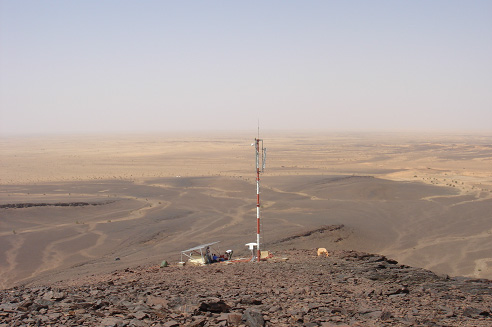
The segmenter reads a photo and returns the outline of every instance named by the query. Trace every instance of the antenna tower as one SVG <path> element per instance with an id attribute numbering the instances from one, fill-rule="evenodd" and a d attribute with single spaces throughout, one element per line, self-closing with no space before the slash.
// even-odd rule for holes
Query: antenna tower
<path id="1" fill-rule="evenodd" d="M 261 257 L 260 242 L 260 174 L 264 171 L 265 167 L 266 157 L 266 148 L 263 147 L 263 140 L 259 138 L 259 123 L 258 125 L 258 136 L 255 140 L 256 154 L 256 174 L 257 196 L 257 254 L 257 261 L 259 262 Z M 261 142 L 261 147 L 260 145 Z"/>

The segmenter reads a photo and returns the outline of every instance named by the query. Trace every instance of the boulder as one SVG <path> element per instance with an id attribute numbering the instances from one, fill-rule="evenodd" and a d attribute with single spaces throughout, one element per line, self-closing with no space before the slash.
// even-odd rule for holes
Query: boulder
<path id="1" fill-rule="evenodd" d="M 225 303 L 224 301 L 220 300 L 216 302 L 202 302 L 199 307 L 199 311 L 206 312 L 218 313 L 229 312 L 230 310 L 230 306 Z"/>
<path id="2" fill-rule="evenodd" d="M 253 309 L 247 309 L 244 313 L 241 320 L 245 321 L 246 325 L 250 327 L 262 327 L 265 325 L 265 321 L 261 312 L 258 311 Z"/>

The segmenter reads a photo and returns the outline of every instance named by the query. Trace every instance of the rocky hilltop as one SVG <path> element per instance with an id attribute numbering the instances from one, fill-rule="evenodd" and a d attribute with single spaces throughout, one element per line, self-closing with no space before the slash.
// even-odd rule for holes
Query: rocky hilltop
<path id="1" fill-rule="evenodd" d="M 492 282 L 488 280 L 439 276 L 429 271 L 405 266 L 383 256 L 351 251 L 334 251 L 327 257 L 318 257 L 315 250 L 292 250 L 276 252 L 273 258 L 266 262 L 256 263 L 214 264 L 202 267 L 188 266 L 180 267 L 171 265 L 163 268 L 153 266 L 129 268 L 104 275 L 96 275 L 49 285 L 28 285 L 0 291 L 0 326 L 258 326 L 492 326 Z"/>

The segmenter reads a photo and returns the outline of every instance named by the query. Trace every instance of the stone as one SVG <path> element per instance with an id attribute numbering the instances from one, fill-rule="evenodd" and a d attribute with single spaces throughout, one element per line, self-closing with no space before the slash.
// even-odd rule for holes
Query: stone
<path id="1" fill-rule="evenodd" d="M 220 300 L 221 301 L 213 302 L 202 302 L 199 307 L 200 311 L 216 313 L 229 312 L 230 310 L 230 306 L 225 303 L 224 301 Z"/>
<path id="2" fill-rule="evenodd" d="M 146 313 L 142 311 L 138 311 L 132 314 L 135 318 L 139 320 L 143 320 L 144 318 L 148 317 L 147 313 Z"/>
<path id="3" fill-rule="evenodd" d="M 206 321 L 206 319 L 202 317 L 193 317 L 193 319 L 196 319 L 193 322 L 189 323 L 188 327 L 200 327 L 205 325 Z"/>
<path id="4" fill-rule="evenodd" d="M 226 321 L 228 316 L 228 314 L 226 313 L 222 313 L 215 319 L 218 321 Z"/>
<path id="5" fill-rule="evenodd" d="M 227 316 L 227 321 L 230 325 L 234 326 L 238 326 L 242 321 L 242 314 L 238 313 L 229 313 Z"/>
<path id="6" fill-rule="evenodd" d="M 109 317 L 108 317 L 103 319 L 102 319 L 100 323 L 100 326 L 107 327 L 117 327 L 123 324 L 123 320 L 119 318 Z"/>
<path id="7" fill-rule="evenodd" d="M 52 296 L 52 298 L 56 300 L 56 301 L 60 301 L 63 300 L 66 296 L 67 295 L 63 292 L 54 292 Z"/>
<path id="8" fill-rule="evenodd" d="M 76 315 L 81 315 L 86 313 L 87 311 L 84 309 L 77 309 L 72 312 Z"/>
<path id="9" fill-rule="evenodd" d="M 59 301 L 64 299 L 66 295 L 65 294 L 64 292 L 60 292 L 52 291 L 52 290 L 44 294 L 43 299 L 48 300 L 54 300 Z"/>
<path id="10" fill-rule="evenodd" d="M 62 315 L 61 313 L 50 313 L 46 315 L 48 316 L 47 317 L 51 320 L 55 320 L 55 321 L 59 319 Z"/>
<path id="11" fill-rule="evenodd" d="M 243 297 L 242 299 L 241 297 L 240 303 L 243 304 L 258 305 L 262 304 L 262 301 L 258 299 L 255 299 L 251 297 Z"/>
<path id="12" fill-rule="evenodd" d="M 243 313 L 242 320 L 245 321 L 246 325 L 250 327 L 260 327 L 264 326 L 265 322 L 264 318 L 263 320 L 263 315 L 259 311 L 252 309 L 248 309 Z"/>
<path id="13" fill-rule="evenodd" d="M 469 317 L 475 318 L 481 316 L 488 316 L 489 314 L 489 312 L 473 307 L 466 307 L 463 312 L 463 315 Z"/>
<path id="14" fill-rule="evenodd" d="M 381 310 L 375 310 L 377 311 L 373 311 L 365 313 L 364 316 L 367 317 L 374 319 L 380 319 L 383 313 Z"/>
<path id="15" fill-rule="evenodd" d="M 393 317 L 392 313 L 388 311 L 383 311 L 381 315 L 380 319 L 384 321 L 388 320 Z"/>
<path id="16" fill-rule="evenodd" d="M 153 296 L 148 296 L 146 300 L 147 305 L 152 306 L 162 305 L 162 308 L 167 308 L 169 304 L 169 300 L 161 297 Z"/>
<path id="17" fill-rule="evenodd" d="M 42 299 L 38 299 L 34 301 L 34 302 L 29 308 L 30 311 L 38 311 L 41 309 L 48 309 L 53 303 L 53 301 Z"/>

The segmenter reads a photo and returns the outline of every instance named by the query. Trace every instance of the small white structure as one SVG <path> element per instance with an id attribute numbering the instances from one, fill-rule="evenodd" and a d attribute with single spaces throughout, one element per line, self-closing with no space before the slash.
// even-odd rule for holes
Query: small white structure
<path id="1" fill-rule="evenodd" d="M 254 249 L 257 245 L 257 243 L 256 243 L 252 242 L 254 243 L 250 243 L 244 244 L 249 247 L 249 250 L 253 251 Z"/>
<path id="2" fill-rule="evenodd" d="M 254 242 L 250 243 L 245 244 L 245 246 L 249 246 L 248 247 L 251 252 L 252 256 L 251 261 L 255 261 L 255 249 L 257 248 L 258 244 Z"/>

